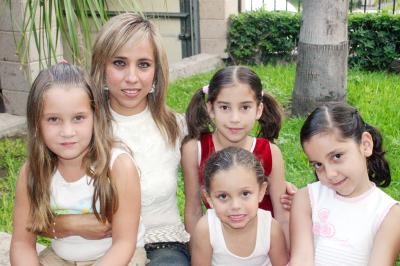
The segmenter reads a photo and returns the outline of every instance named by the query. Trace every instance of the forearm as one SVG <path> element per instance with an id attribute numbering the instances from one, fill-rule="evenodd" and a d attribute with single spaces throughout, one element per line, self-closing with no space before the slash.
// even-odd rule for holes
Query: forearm
<path id="1" fill-rule="evenodd" d="M 96 263 L 95 266 L 106 265 L 113 265 L 117 266 L 119 265 L 124 266 L 128 265 L 134 254 L 136 247 L 136 241 L 122 240 L 114 242 L 111 247 L 99 262 Z"/>
<path id="2" fill-rule="evenodd" d="M 193 234 L 195 228 L 197 223 L 202 216 L 203 214 L 202 209 L 199 202 L 198 206 L 199 205 L 198 207 L 191 207 L 187 205 L 185 207 L 185 217 L 184 222 L 186 231 L 191 235 Z"/>
<path id="3" fill-rule="evenodd" d="M 10 261 L 11 265 L 16 266 L 20 266 L 18 265 L 24 266 L 26 265 L 39 266 L 39 259 L 36 250 L 36 248 L 29 244 L 21 242 L 22 243 L 12 243 L 11 247 L 10 248 Z"/>

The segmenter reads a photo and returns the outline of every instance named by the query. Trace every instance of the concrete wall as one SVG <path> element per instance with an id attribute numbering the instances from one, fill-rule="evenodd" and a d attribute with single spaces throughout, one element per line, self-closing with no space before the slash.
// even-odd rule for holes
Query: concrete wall
<path id="1" fill-rule="evenodd" d="M 238 14 L 238 0 L 199 0 L 200 25 L 201 53 L 217 54 L 223 57 L 227 57 L 225 50 L 227 46 L 227 39 L 228 19 L 230 15 L 234 14 Z"/>
<path id="2" fill-rule="evenodd" d="M 25 115 L 25 110 L 26 102 L 31 82 L 38 75 L 40 63 L 38 51 L 32 46 L 28 53 L 27 61 L 21 64 L 16 53 L 16 44 L 22 36 L 22 28 L 24 16 L 24 7 L 27 0 L 14 0 L 10 1 L 11 5 L 11 11 L 5 0 L 0 0 L 0 90 L 2 91 L 4 107 L 6 112 L 14 114 Z M 58 55 L 62 56 L 62 46 L 57 52 Z M 39 16 L 35 19 L 38 26 Z M 24 33 L 29 34 L 29 31 Z M 47 52 L 43 50 L 42 53 Z"/>

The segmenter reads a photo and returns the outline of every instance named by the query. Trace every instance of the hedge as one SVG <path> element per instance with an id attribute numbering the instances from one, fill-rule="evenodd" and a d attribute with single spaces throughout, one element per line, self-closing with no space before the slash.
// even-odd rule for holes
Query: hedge
<path id="1" fill-rule="evenodd" d="M 252 12 L 246 12 L 230 17 L 230 25 L 228 31 L 228 39 L 227 52 L 231 57 L 235 63 L 250 64 L 269 63 L 278 60 L 289 60 L 296 49 L 300 29 L 301 19 L 301 14 L 295 14 L 287 12 L 270 12 L 260 10 Z M 351 14 L 348 21 L 349 39 L 349 67 L 357 67 L 369 70 L 378 70 L 387 69 L 388 65 L 396 58 L 400 58 L 400 16 L 396 15 L 382 14 Z"/>

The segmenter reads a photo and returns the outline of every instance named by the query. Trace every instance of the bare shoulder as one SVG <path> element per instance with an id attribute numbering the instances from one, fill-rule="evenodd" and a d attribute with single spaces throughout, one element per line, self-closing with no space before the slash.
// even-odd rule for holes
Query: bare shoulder
<path id="1" fill-rule="evenodd" d="M 199 140 L 195 139 L 189 139 L 189 140 L 185 142 L 182 146 L 183 153 L 184 151 L 193 152 L 197 152 L 197 141 Z"/>
<path id="2" fill-rule="evenodd" d="M 19 174 L 17 181 L 17 185 L 25 185 L 27 183 L 29 168 L 28 169 L 28 164 L 29 163 L 25 162 L 20 169 Z"/>
<path id="3" fill-rule="evenodd" d="M 192 163 L 195 162 L 197 166 L 198 154 L 197 156 L 198 150 L 198 146 L 197 139 L 190 139 L 182 145 L 182 151 L 181 149 L 182 155 L 182 160 L 183 162 L 187 162 L 187 161 Z"/>
<path id="4" fill-rule="evenodd" d="M 125 153 L 121 153 L 123 154 L 118 155 L 113 164 L 111 168 L 111 174 L 113 178 L 114 179 L 118 179 L 119 181 L 127 179 L 128 180 L 132 179 L 132 177 L 138 178 L 139 176 L 139 172 L 137 167 L 133 159 L 130 154 Z"/>
<path id="5" fill-rule="evenodd" d="M 274 159 L 277 155 L 278 156 L 282 157 L 282 153 L 279 147 L 277 147 L 279 146 L 275 144 L 270 142 L 271 153 Z"/>

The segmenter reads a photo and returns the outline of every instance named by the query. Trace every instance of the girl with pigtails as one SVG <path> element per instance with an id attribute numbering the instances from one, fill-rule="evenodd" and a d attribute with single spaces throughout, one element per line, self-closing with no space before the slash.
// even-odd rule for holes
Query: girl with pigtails
<path id="1" fill-rule="evenodd" d="M 291 244 L 291 266 L 299 265 L 303 266 L 310 265 L 370 265 L 388 266 L 394 264 L 400 251 L 400 229 L 398 225 L 400 218 L 400 208 L 398 202 L 376 187 L 386 187 L 390 184 L 391 178 L 389 165 L 385 157 L 385 152 L 382 148 L 382 137 L 378 130 L 365 122 L 355 108 L 341 103 L 329 103 L 315 109 L 306 120 L 300 132 L 300 140 L 304 151 L 319 180 L 298 191 L 294 198 L 290 220 Z"/>
<path id="2" fill-rule="evenodd" d="M 216 72 L 212 78 L 209 85 L 198 90 L 194 95 L 187 109 L 186 116 L 188 127 L 188 134 L 182 147 L 182 166 L 185 183 L 186 200 L 185 205 L 185 225 L 188 232 L 193 233 L 195 225 L 202 215 L 202 202 L 209 208 L 204 196 L 203 181 L 203 170 L 206 160 L 214 153 L 225 148 L 232 146 L 245 149 L 253 153 L 262 164 L 268 186 L 266 195 L 259 203 L 260 208 L 270 211 L 282 227 L 288 243 L 288 227 L 290 202 L 290 190 L 295 190 L 289 182 L 286 186 L 284 174 L 284 164 L 281 152 L 278 146 L 273 141 L 278 137 L 282 119 L 281 110 L 275 99 L 264 91 L 260 79 L 255 72 L 246 67 L 240 66 L 230 66 Z M 228 212 L 246 215 L 246 206 L 229 206 Z M 259 131 L 256 137 L 249 136 L 257 120 Z M 289 191 L 285 195 L 287 185 Z M 220 201 L 227 201 L 225 197 Z M 247 193 L 242 196 L 246 197 Z"/>

